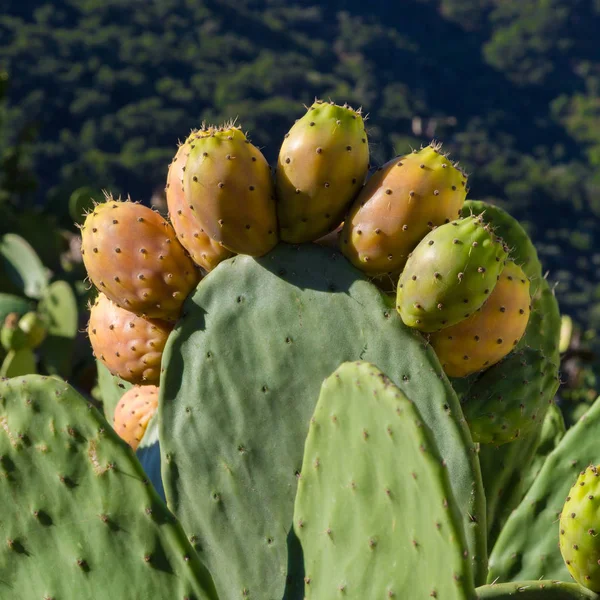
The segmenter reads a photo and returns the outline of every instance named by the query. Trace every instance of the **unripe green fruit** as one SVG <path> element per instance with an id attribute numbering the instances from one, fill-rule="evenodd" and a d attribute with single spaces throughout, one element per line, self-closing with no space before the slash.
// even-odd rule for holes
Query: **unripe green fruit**
<path id="1" fill-rule="evenodd" d="M 42 318 L 35 312 L 31 311 L 22 316 L 18 323 L 18 328 L 26 334 L 27 346 L 33 349 L 41 345 L 45 339 L 47 334 L 47 329 L 46 324 Z"/>

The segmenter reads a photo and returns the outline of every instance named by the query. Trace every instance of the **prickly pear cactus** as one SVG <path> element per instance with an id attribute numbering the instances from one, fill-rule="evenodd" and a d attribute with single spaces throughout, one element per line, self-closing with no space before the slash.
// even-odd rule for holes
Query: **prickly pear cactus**
<path id="1" fill-rule="evenodd" d="M 564 504 L 559 523 L 560 533 L 559 539 L 560 549 L 570 574 L 578 583 L 595 592 L 600 592 L 600 543 L 597 538 L 600 533 L 599 511 L 600 495 L 600 472 L 596 466 L 592 465 L 582 471 L 573 484 Z"/>
<path id="2" fill-rule="evenodd" d="M 82 251 L 84 263 L 89 277 L 96 287 L 120 307 L 140 315 L 167 320 L 177 320 L 184 300 L 200 279 L 199 271 L 178 241 L 172 227 L 156 212 L 140 204 L 114 200 L 109 196 L 104 203 L 96 205 L 93 211 L 88 214 L 82 228 Z"/>
<path id="3" fill-rule="evenodd" d="M 402 270 L 410 253 L 433 228 L 457 219 L 466 197 L 466 175 L 457 169 L 447 157 L 440 152 L 441 144 L 433 144 L 405 156 L 394 158 L 374 173 L 353 203 L 350 213 L 345 221 L 340 243 L 341 250 L 356 267 L 369 274 L 378 275 Z"/>
<path id="4" fill-rule="evenodd" d="M 431 332 L 451 326 L 471 316 L 490 296 L 505 265 L 507 250 L 500 239 L 495 235 L 481 217 L 469 217 L 440 226 L 427 235 L 413 251 L 400 277 L 397 293 L 397 308 L 405 324 L 425 332 Z"/>
<path id="5" fill-rule="evenodd" d="M 128 382 L 138 384 L 153 384 L 159 382 L 162 354 L 168 336 L 172 329 L 172 324 L 156 319 L 145 319 L 119 307 L 101 293 L 96 299 L 90 311 L 88 326 L 88 333 L 95 356 L 115 375 Z"/>
<path id="6" fill-rule="evenodd" d="M 185 200 L 207 234 L 232 252 L 257 256 L 263 255 L 275 246 L 278 240 L 274 190 L 269 165 L 260 150 L 249 141 L 239 127 L 225 125 L 221 127 L 204 127 L 190 135 L 184 145 L 183 153 L 188 153 L 183 181 Z"/>
<path id="7" fill-rule="evenodd" d="M 461 512 L 477 582 L 485 578 L 485 518 L 478 461 L 457 400 L 433 352 L 418 333 L 405 327 L 387 299 L 339 254 L 312 243 L 297 247 L 283 244 L 261 259 L 239 256 L 225 261 L 207 276 L 185 306 L 185 315 L 170 337 L 164 353 L 159 414 L 163 478 L 168 500 L 189 534 L 195 538 L 222 597 L 282 598 L 286 584 L 286 573 L 291 572 L 289 583 L 301 596 L 288 592 L 286 599 L 302 598 L 303 580 L 294 579 L 300 559 L 293 547 L 288 557 L 287 537 L 292 525 L 294 497 L 309 421 L 317 401 L 321 382 L 344 361 L 363 359 L 379 366 L 412 399 L 438 440 L 440 452 L 446 461 L 453 492 Z"/>
<path id="8" fill-rule="evenodd" d="M 115 409 L 113 420 L 113 426 L 118 435 L 131 446 L 133 450 L 137 449 L 146 431 L 149 421 L 156 412 L 158 407 L 158 387 L 151 385 L 145 385 L 143 386 L 136 386 L 125 393 L 120 399 Z"/>
<path id="9" fill-rule="evenodd" d="M 435 598 L 472 600 L 473 594 L 472 577 L 460 512 L 454 500 L 447 470 L 429 430 L 414 404 L 380 371 L 368 362 L 342 364 L 323 384 L 318 402 L 310 422 L 294 510 L 294 529 L 303 547 L 305 570 L 305 599 L 319 599 L 338 597 L 360 600 L 367 598 Z"/>
<path id="10" fill-rule="evenodd" d="M 497 283 L 487 300 L 480 309 L 470 317 L 453 326 L 431 334 L 430 341 L 446 373 L 452 377 L 464 377 L 495 364 L 513 350 L 525 332 L 529 318 L 531 299 L 529 293 L 529 281 L 521 269 L 513 262 L 509 260 L 501 273 Z"/>
<path id="11" fill-rule="evenodd" d="M 550 362 L 537 350 L 525 349 L 511 354 L 502 362 L 490 368 L 472 385 L 462 401 L 463 409 L 473 437 L 476 442 L 498 445 L 510 442 L 529 433 L 534 428 L 541 427 L 547 410 L 559 386 L 559 381 L 557 367 Z"/>
<path id="12" fill-rule="evenodd" d="M 170 220 L 180 242 L 188 252 L 195 263 L 207 271 L 211 270 L 221 261 L 233 255 L 231 251 L 226 248 L 219 242 L 212 240 L 204 230 L 199 220 L 196 216 L 194 208 L 186 200 L 184 190 L 185 165 L 192 145 L 186 140 L 184 144 L 180 145 L 169 167 L 166 186 L 166 197 Z M 196 134 L 192 134 L 192 140 Z"/>
<path id="13" fill-rule="evenodd" d="M 187 598 L 195 600 L 217 600 L 213 583 L 181 527 L 148 483 L 144 473 L 129 447 L 121 441 L 102 416 L 62 380 L 37 376 L 30 376 L 0 382 L 0 501 L 3 507 L 0 521 L 3 543 L 0 547 L 0 597 L 5 598 L 79 600 L 83 599 L 108 600 L 112 598 Z"/>
<path id="14" fill-rule="evenodd" d="M 334 229 L 342 222 L 347 208 L 360 189 L 367 174 L 369 162 L 369 151 L 366 131 L 361 113 L 345 105 L 316 101 L 302 118 L 297 121 L 286 135 L 280 150 L 276 174 L 277 211 L 281 238 L 284 242 L 297 243 L 313 241 Z"/>
<path id="15" fill-rule="evenodd" d="M 532 581 L 523 581 L 512 583 L 493 584 L 480 587 L 476 589 L 476 596 L 477 600 L 508 600 L 512 598 L 517 598 L 521 600 L 591 600 L 599 598 L 596 594 L 576 584 L 562 582 L 558 581 L 538 580 Z"/>

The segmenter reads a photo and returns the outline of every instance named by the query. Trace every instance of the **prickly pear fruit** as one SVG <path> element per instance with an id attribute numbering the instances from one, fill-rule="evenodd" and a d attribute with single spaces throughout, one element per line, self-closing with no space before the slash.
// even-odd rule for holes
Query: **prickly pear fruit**
<path id="1" fill-rule="evenodd" d="M 27 346 L 32 349 L 36 348 L 42 344 L 46 337 L 48 332 L 47 326 L 44 320 L 35 311 L 30 311 L 21 317 L 17 326 L 25 333 L 27 341 Z"/>
<path id="2" fill-rule="evenodd" d="M 5 319 L 0 332 L 0 341 L 3 347 L 6 351 L 17 350 L 27 347 L 27 334 L 18 327 L 19 317 L 18 313 L 9 313 Z"/>
<path id="3" fill-rule="evenodd" d="M 278 238 L 274 188 L 269 165 L 260 150 L 248 141 L 239 127 L 228 124 L 221 127 L 204 127 L 190 135 L 184 145 L 188 153 L 183 181 L 185 200 L 208 235 L 234 253 L 258 256 L 265 254 L 276 245 Z"/>
<path id="4" fill-rule="evenodd" d="M 346 105 L 340 106 L 330 102 L 316 101 L 302 118 L 297 121 L 286 135 L 279 153 L 276 175 L 277 209 L 281 239 L 286 242 L 297 243 L 312 241 L 323 236 L 338 226 L 350 204 L 360 189 L 368 171 L 369 151 L 364 123 L 360 110 L 356 111 Z"/>
<path id="5" fill-rule="evenodd" d="M 600 466 L 590 465 L 586 470 L 582 471 L 569 493 L 560 516 L 560 532 L 559 541 L 561 553 L 571 575 L 579 584 L 595 592 L 600 592 Z"/>
<path id="6" fill-rule="evenodd" d="M 180 242 L 188 252 L 195 263 L 207 271 L 211 270 L 224 259 L 231 257 L 233 253 L 218 242 L 211 239 L 204 230 L 196 215 L 194 210 L 188 203 L 185 198 L 183 181 L 185 172 L 185 166 L 189 153 L 190 145 L 184 142 L 179 148 L 172 162 L 169 167 L 166 186 L 166 196 L 170 220 Z"/>
<path id="7" fill-rule="evenodd" d="M 372 176 L 356 198 L 346 221 L 341 239 L 341 250 L 354 266 L 367 273 L 375 275 L 401 270 L 404 266 L 410 253 L 431 229 L 458 218 L 466 196 L 466 175 L 455 167 L 447 157 L 440 153 L 441 144 L 433 143 L 429 146 L 410 154 L 392 159 Z"/>
<path id="8" fill-rule="evenodd" d="M 463 377 L 481 370 L 498 362 L 514 349 L 526 330 L 530 312 L 529 281 L 519 266 L 509 260 L 501 273 L 498 282 L 482 307 L 468 318 L 452 326 L 431 334 L 430 341 L 446 373 L 452 377 Z"/>
<path id="9" fill-rule="evenodd" d="M 136 451 L 147 428 L 149 421 L 155 413 L 158 407 L 158 387 L 151 385 L 135 386 L 127 391 L 120 399 L 115 409 L 113 421 L 114 428 L 118 435 L 131 446 Z"/>
<path id="10" fill-rule="evenodd" d="M 422 331 L 431 332 L 451 326 L 471 316 L 485 301 L 494 289 L 507 257 L 507 249 L 481 217 L 470 217 L 440 226 L 428 234 L 414 250 L 408 260 L 399 280 L 397 292 L 397 308 L 405 324 Z"/>
<path id="11" fill-rule="evenodd" d="M 138 316 L 118 306 L 101 293 L 91 308 L 88 331 L 94 354 L 112 373 L 131 383 L 138 384 L 153 384 L 159 381 L 162 355 L 167 338 L 172 328 L 171 324 L 156 319 L 152 320 Z"/>
<path id="12" fill-rule="evenodd" d="M 464 413 L 474 441 L 482 443 L 499 445 L 510 442 L 529 433 L 533 429 L 541 426 L 549 405 L 552 401 L 559 385 L 558 370 L 540 351 L 528 348 L 511 353 L 504 361 L 489 368 L 471 387 L 462 400 Z"/>
<path id="13" fill-rule="evenodd" d="M 95 206 L 94 211 L 88 214 L 82 228 L 82 253 L 88 276 L 97 288 L 122 308 L 147 317 L 175 321 L 178 317 L 184 300 L 200 279 L 199 271 L 178 241 L 174 230 L 158 213 L 140 204 L 129 201 L 118 201 L 107 195 L 107 202 Z"/>

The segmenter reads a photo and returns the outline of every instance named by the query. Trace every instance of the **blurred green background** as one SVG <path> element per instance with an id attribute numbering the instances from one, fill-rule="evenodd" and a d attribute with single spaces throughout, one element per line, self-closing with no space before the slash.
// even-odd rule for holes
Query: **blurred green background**
<path id="1" fill-rule="evenodd" d="M 575 336 L 564 377 L 577 393 L 597 397 L 593 351 L 599 346 L 594 332 L 600 327 L 600 143 L 600 0 L 372 0 L 368 2 L 287 0 L 4 0 L 0 21 L 0 233 L 17 233 L 29 242 L 44 261 L 49 281 L 63 278 L 72 286 L 81 308 L 80 320 L 84 326 L 86 293 L 73 220 L 84 201 L 106 189 L 162 208 L 165 177 L 178 140 L 203 121 L 216 122 L 235 117 L 272 163 L 285 133 L 315 96 L 360 106 L 370 115 L 368 125 L 373 166 L 436 138 L 469 173 L 470 198 L 497 202 L 521 220 L 534 239 L 564 312 L 573 317 Z M 0 291 L 18 293 L 13 269 L 5 260 L 5 273 L 0 276 Z M 76 358 L 86 364 L 86 343 L 82 343 Z"/>

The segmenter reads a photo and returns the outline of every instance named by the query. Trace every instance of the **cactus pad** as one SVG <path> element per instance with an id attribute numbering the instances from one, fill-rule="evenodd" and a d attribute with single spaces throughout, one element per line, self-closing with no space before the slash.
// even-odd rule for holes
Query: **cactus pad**
<path id="1" fill-rule="evenodd" d="M 536 581 L 524 581 L 509 583 L 487 585 L 476 589 L 476 596 L 477 600 L 507 600 L 514 598 L 521 600 L 593 600 L 599 598 L 596 594 L 575 584 L 556 581 L 534 580 Z"/>
<path id="2" fill-rule="evenodd" d="M 276 174 L 277 212 L 281 238 L 285 242 L 297 243 L 313 241 L 334 229 L 341 223 L 348 207 L 360 189 L 367 173 L 369 161 L 369 151 L 367 137 L 361 113 L 349 107 L 320 101 L 316 101 L 302 118 L 297 120 L 283 141 L 279 155 Z"/>
<path id="3" fill-rule="evenodd" d="M 402 270 L 410 253 L 433 228 L 458 218 L 466 196 L 466 178 L 440 150 L 441 145 L 434 143 L 417 152 L 395 158 L 376 171 L 356 198 L 346 220 L 340 244 L 342 251 L 356 267 L 369 274 L 375 275 Z"/>
<path id="4" fill-rule="evenodd" d="M 199 600 L 217 600 L 210 576 L 199 560 L 181 527 L 148 483 L 138 461 L 98 412 L 63 381 L 36 375 L 0 382 L 0 501 L 3 507 L 0 522 L 0 597 L 5 598 L 75 600 L 121 598 L 161 598 Z"/>
<path id="5" fill-rule="evenodd" d="M 397 293 L 397 308 L 405 324 L 420 330 L 430 332 L 449 327 L 471 316 L 489 297 L 505 264 L 507 252 L 501 239 L 496 236 L 480 217 L 469 217 L 440 226 L 428 234 L 413 251 L 400 277 Z"/>
<path id="6" fill-rule="evenodd" d="M 303 547 L 305 568 L 305 596 L 307 600 L 340 597 L 359 600 L 370 598 L 459 599 L 472 600 L 472 577 L 460 514 L 453 497 L 447 471 L 430 432 L 413 403 L 372 364 L 361 362 L 344 364 L 323 383 L 320 397 L 310 424 L 295 504 L 294 529 Z"/>

